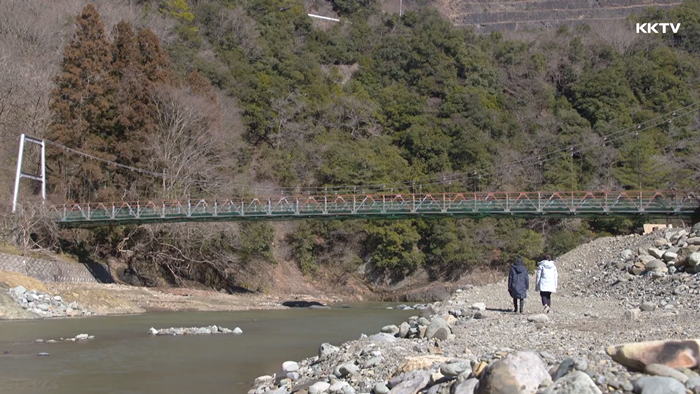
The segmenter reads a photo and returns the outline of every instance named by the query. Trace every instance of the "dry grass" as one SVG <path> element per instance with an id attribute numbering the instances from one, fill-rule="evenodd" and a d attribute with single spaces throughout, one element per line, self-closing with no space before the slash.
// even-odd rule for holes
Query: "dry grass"
<path id="1" fill-rule="evenodd" d="M 67 302 L 78 302 L 86 308 L 91 311 L 99 313 L 121 314 L 138 313 L 144 312 L 144 310 L 135 305 L 131 302 L 123 298 L 110 289 L 96 288 L 84 288 L 77 290 L 60 292 L 61 297 Z"/>
<path id="2" fill-rule="evenodd" d="M 0 271 L 0 283 L 4 283 L 10 287 L 23 286 L 29 290 L 34 290 L 45 293 L 49 293 L 49 292 L 45 285 L 41 282 L 36 279 L 27 276 L 20 273 L 14 272 L 4 271 Z"/>
<path id="3" fill-rule="evenodd" d="M 15 245 L 10 244 L 0 243 L 0 254 L 4 254 L 17 255 L 21 256 L 22 254 L 21 250 Z"/>
<path id="4" fill-rule="evenodd" d="M 27 257 L 46 260 L 59 260 L 63 262 L 71 263 L 75 264 L 79 264 L 77 257 L 69 254 L 62 253 L 54 254 L 50 254 L 47 252 L 38 252 L 34 251 L 29 253 Z M 19 247 L 15 245 L 3 243 L 0 243 L 0 254 L 4 254 L 20 256 L 24 255 Z"/>

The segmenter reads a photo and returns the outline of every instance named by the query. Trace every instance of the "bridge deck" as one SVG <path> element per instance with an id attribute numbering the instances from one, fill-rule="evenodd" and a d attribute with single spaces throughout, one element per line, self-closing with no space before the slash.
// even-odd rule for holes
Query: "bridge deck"
<path id="1" fill-rule="evenodd" d="M 525 217 L 544 216 L 592 216 L 615 215 L 678 216 L 690 217 L 700 209 L 700 193 L 693 192 L 631 191 L 576 192 L 498 192 L 476 193 L 364 194 L 243 198 L 212 200 L 160 201 L 70 204 L 50 207 L 56 221 L 63 226 L 80 227 L 115 224 L 204 221 L 332 219 L 394 219 L 420 217 L 478 217 L 504 215 Z"/>

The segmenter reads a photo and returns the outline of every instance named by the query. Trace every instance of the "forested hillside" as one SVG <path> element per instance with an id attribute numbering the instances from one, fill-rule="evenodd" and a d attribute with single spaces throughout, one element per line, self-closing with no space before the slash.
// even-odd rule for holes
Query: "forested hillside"
<path id="1" fill-rule="evenodd" d="M 165 181 L 157 176 L 125 170 L 50 147 L 48 154 L 51 201 L 98 201 L 296 193 L 300 194 L 386 188 L 405 191 L 494 191 L 644 189 L 696 189 L 700 175 L 700 150 L 697 113 L 700 76 L 700 2 L 691 0 L 669 10 L 648 10 L 628 21 L 671 21 L 683 23 L 678 35 L 636 35 L 628 23 L 562 28 L 556 31 L 482 35 L 456 27 L 430 7 L 402 15 L 384 14 L 373 0 L 336 0 L 331 4 L 343 20 L 333 24 L 313 22 L 300 0 L 120 1 L 52 1 L 47 12 L 43 0 L 7 0 L 0 7 L 0 124 L 3 201 L 9 201 L 17 137 L 23 131 L 111 161 L 165 175 Z M 115 228 L 38 237 L 44 247 L 59 248 L 123 267 L 123 279 L 143 284 L 201 282 L 219 288 L 266 289 L 265 269 L 279 259 L 294 261 L 305 274 L 336 280 L 355 275 L 368 282 L 395 281 L 423 269 L 434 279 L 453 279 L 477 265 L 502 266 L 517 255 L 533 260 L 546 251 L 557 255 L 596 235 L 633 230 L 638 224 L 628 220 L 442 220 L 303 222 L 280 238 L 271 224 L 174 225 Z M 14 242 L 17 232 L 4 238 Z"/>

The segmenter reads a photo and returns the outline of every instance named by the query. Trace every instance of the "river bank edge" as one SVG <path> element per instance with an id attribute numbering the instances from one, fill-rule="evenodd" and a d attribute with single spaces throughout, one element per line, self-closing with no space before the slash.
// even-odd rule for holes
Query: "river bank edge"
<path id="1" fill-rule="evenodd" d="M 556 297 L 554 313 L 542 313 L 535 292 L 525 313 L 514 313 L 506 290 L 507 282 L 458 289 L 445 301 L 432 303 L 401 324 L 384 326 L 379 333 L 339 344 L 321 343 L 317 355 L 298 361 L 285 361 L 276 373 L 260 376 L 253 382 L 248 394 L 390 394 L 434 394 L 537 393 L 544 394 L 585 393 L 700 394 L 699 354 L 700 330 L 696 323 L 700 315 L 697 299 L 700 289 L 700 273 L 661 269 L 650 263 L 657 254 L 672 253 L 688 236 L 694 243 L 694 233 L 676 230 L 642 236 L 637 235 L 603 238 L 577 248 L 558 259 L 563 285 Z M 531 275 L 530 282 L 534 291 L 534 279 Z"/>
<path id="2" fill-rule="evenodd" d="M 291 308 L 282 304 L 289 303 L 300 305 L 323 305 L 341 303 L 347 301 L 336 297 L 320 297 L 294 294 L 284 298 L 277 296 L 254 293 L 250 294 L 230 294 L 204 290 L 180 288 L 147 288 L 116 284 L 84 283 L 43 283 L 19 273 L 0 271 L 0 321 L 14 321 L 68 318 L 83 318 L 97 316 L 113 316 L 165 312 L 226 312 L 260 310 L 282 310 Z M 26 298 L 22 299 L 12 292 L 17 288 L 24 289 L 22 293 L 41 296 L 48 296 L 44 305 L 45 311 L 36 310 L 34 303 L 27 305 Z M 36 303 L 44 301 L 40 299 Z"/>

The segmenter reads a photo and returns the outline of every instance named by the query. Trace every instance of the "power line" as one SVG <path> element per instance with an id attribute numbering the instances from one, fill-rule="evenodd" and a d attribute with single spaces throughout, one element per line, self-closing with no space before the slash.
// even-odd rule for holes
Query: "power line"
<path id="1" fill-rule="evenodd" d="M 591 149 L 622 139 L 633 132 L 637 135 L 641 132 L 671 121 L 665 118 L 669 117 L 678 118 L 694 113 L 698 106 L 700 106 L 700 100 L 676 110 L 668 112 L 646 121 L 608 134 L 599 138 L 599 141 L 581 147 L 577 144 L 541 155 L 528 157 L 513 161 L 500 167 L 504 169 L 518 165 L 541 164 L 555 160 L 559 160 L 562 152 L 570 151 L 571 155 L 585 152 Z M 379 189 L 383 190 L 406 187 L 441 185 L 454 182 L 463 182 L 495 174 L 499 171 L 494 170 L 485 172 L 473 171 L 465 173 L 452 174 L 439 179 L 434 175 L 415 180 L 389 183 L 380 183 L 360 185 L 346 185 L 322 187 L 254 187 L 248 184 L 229 184 L 228 186 L 235 188 L 248 189 L 252 191 L 268 191 L 284 193 L 286 191 L 294 192 L 296 191 L 309 193 L 313 191 L 319 191 L 335 193 L 339 191 L 361 189 Z M 71 153 L 102 162 L 106 164 L 136 172 L 161 178 L 168 179 L 165 173 L 160 173 L 122 164 L 86 153 L 49 140 L 43 140 L 49 144 Z"/>
<path id="2" fill-rule="evenodd" d="M 61 144 L 52 141 L 47 139 L 44 139 L 45 142 L 49 144 L 78 155 L 95 160 L 111 165 L 118 167 L 127 169 L 136 172 L 147 174 L 158 177 L 167 178 L 164 173 L 158 173 L 151 171 L 142 169 L 135 167 L 122 164 L 101 158 L 97 157 L 96 156 L 73 149 Z"/>

